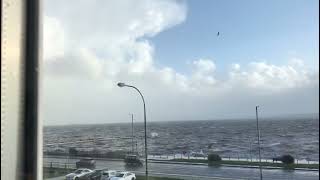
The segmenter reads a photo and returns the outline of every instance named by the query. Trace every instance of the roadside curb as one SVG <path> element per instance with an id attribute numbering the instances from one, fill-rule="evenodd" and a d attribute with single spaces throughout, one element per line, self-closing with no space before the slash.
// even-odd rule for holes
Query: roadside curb
<path id="1" fill-rule="evenodd" d="M 65 159 L 69 159 L 67 158 L 72 159 L 81 159 L 86 157 L 74 156 L 69 156 L 71 157 L 65 156 L 53 156 L 49 155 L 51 156 L 45 156 L 42 158 L 50 158 Z M 93 157 L 93 159 L 98 160 L 102 160 L 117 161 L 122 161 L 125 159 L 110 158 L 105 158 Z"/>
<path id="2" fill-rule="evenodd" d="M 191 165 L 203 165 L 207 166 L 209 164 L 205 163 L 198 163 L 184 162 L 176 162 L 172 161 L 160 160 L 155 160 L 149 159 L 150 164 L 151 163 L 155 163 L 170 164 L 176 164 Z"/>

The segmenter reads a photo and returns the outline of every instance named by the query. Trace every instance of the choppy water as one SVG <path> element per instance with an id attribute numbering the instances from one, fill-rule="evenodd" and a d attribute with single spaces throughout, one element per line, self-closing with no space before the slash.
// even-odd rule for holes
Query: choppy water
<path id="1" fill-rule="evenodd" d="M 251 156 L 256 157 L 258 152 L 256 122 L 253 120 L 226 120 L 224 121 L 160 122 L 148 124 L 148 134 L 149 154 L 165 155 L 202 150 L 204 152 L 214 151 L 225 157 L 241 157 L 245 158 Z M 112 124 L 61 126 L 44 127 L 44 151 L 51 151 L 59 149 L 63 151 L 71 147 L 75 147 L 81 150 L 94 150 L 102 152 L 122 150 L 130 151 L 132 147 L 132 139 L 130 138 L 132 133 L 130 123 L 126 124 Z M 303 159 L 319 161 L 319 118 L 315 119 L 277 120 L 268 120 L 260 121 L 262 154 L 263 158 L 270 158 L 279 155 L 286 154 L 290 154 L 299 159 Z M 135 135 L 138 143 L 133 147 L 142 153 L 143 148 L 143 123 L 136 123 L 134 126 Z M 67 143 L 63 144 L 58 145 L 58 143 Z"/>

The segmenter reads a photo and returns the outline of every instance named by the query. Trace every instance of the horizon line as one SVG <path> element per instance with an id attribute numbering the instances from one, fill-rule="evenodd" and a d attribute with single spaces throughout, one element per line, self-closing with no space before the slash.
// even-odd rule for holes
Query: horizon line
<path id="1" fill-rule="evenodd" d="M 237 121 L 244 120 L 255 120 L 255 118 L 253 117 L 244 117 L 240 118 L 226 118 L 206 119 L 190 119 L 180 120 L 176 119 L 172 120 L 166 120 L 162 121 L 158 120 L 154 121 L 150 121 L 147 123 L 161 123 L 170 122 L 168 123 L 175 122 L 183 122 L 202 121 L 226 121 L 239 120 Z M 276 115 L 272 115 L 258 118 L 261 120 L 274 120 L 271 118 L 291 118 L 289 117 L 294 118 L 291 116 L 304 116 L 310 118 L 315 118 L 319 120 L 319 113 L 302 113 L 298 114 L 290 114 Z M 75 126 L 92 125 L 96 125 L 115 124 L 127 124 L 132 122 L 127 121 L 129 122 L 115 122 L 95 123 L 87 123 L 89 124 L 84 123 L 64 124 L 44 125 L 43 127 L 62 126 Z M 142 121 L 138 121 L 134 123 L 143 123 Z M 297 120 L 298 119 L 291 119 L 293 120 Z"/>

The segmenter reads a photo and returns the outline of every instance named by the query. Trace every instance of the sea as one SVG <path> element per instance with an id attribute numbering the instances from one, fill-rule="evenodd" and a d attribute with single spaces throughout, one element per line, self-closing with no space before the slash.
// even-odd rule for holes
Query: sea
<path id="1" fill-rule="evenodd" d="M 258 150 L 257 125 L 254 119 L 243 119 L 239 120 L 212 120 L 161 122 L 151 122 L 147 124 L 148 155 L 170 155 L 200 152 L 206 154 L 213 152 L 218 154 L 223 157 L 242 158 L 257 158 L 258 154 Z M 99 124 L 83 125 L 51 126 L 44 126 L 44 139 L 43 148 L 44 152 L 67 152 L 70 146 L 82 151 L 93 151 L 101 153 L 109 152 L 124 151 L 130 152 L 134 151 L 142 154 L 144 149 L 144 124 L 140 122 L 135 122 L 132 129 L 132 123 Z M 319 161 L 319 117 L 315 118 L 301 118 L 279 119 L 275 118 L 260 120 L 259 125 L 261 140 L 261 150 L 262 158 L 266 159 L 275 157 L 286 154 L 290 154 L 296 158 L 311 161 Z"/>

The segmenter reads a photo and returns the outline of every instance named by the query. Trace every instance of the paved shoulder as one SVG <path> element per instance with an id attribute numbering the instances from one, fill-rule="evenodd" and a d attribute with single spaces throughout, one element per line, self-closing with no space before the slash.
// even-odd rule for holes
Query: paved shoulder
<path id="1" fill-rule="evenodd" d="M 64 176 L 60 176 L 59 177 L 49 178 L 44 179 L 46 180 L 64 180 L 66 178 Z"/>

